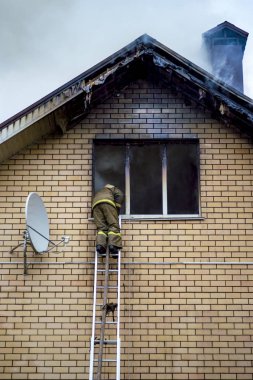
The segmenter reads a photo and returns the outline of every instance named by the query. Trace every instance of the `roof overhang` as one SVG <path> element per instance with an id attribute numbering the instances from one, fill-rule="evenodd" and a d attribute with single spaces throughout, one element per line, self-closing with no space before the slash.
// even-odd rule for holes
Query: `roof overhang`
<path id="1" fill-rule="evenodd" d="M 203 107 L 208 109 L 212 112 L 212 116 L 225 123 L 236 127 L 253 137 L 253 101 L 239 92 L 225 84 L 197 66 L 147 35 L 143 35 L 130 44 L 35 103 L 4 122 L 0 126 L 0 161 L 3 161 L 34 141 L 57 130 L 63 133 L 74 126 L 85 117 L 91 108 L 117 93 L 130 83 L 139 78 L 157 81 L 161 84 L 183 94 L 187 103 L 192 102 L 198 107 Z"/>

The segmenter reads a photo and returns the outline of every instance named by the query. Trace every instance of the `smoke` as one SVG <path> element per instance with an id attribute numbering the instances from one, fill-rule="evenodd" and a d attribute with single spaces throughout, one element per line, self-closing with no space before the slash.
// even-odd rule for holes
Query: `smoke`
<path id="1" fill-rule="evenodd" d="M 131 0 L 125 1 L 109 0 L 32 0 L 0 0 L 0 117 L 0 121 L 4 120 L 18 112 L 115 52 L 145 33 L 149 35 L 191 61 L 205 69 L 210 71 L 202 46 L 202 33 L 225 21 L 227 21 L 250 33 L 253 28 L 251 17 L 253 10 L 253 2 L 249 0 L 222 0 L 156 0 Z M 253 97 L 253 43 L 250 35 L 246 46 L 244 58 L 244 90 L 246 95 Z"/>

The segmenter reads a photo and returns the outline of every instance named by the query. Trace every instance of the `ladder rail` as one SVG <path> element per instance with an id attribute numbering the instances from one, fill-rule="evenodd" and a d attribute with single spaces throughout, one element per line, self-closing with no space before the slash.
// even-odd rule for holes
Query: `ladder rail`
<path id="1" fill-rule="evenodd" d="M 97 289 L 96 291 L 97 283 L 97 274 L 98 258 L 96 252 L 95 253 L 95 260 L 94 277 L 93 304 L 93 308 L 92 327 L 92 332 L 90 350 L 90 363 L 89 380 L 93 380 L 94 356 L 94 344 L 95 338 L 96 318 L 96 299 Z"/>
<path id="2" fill-rule="evenodd" d="M 104 338 L 105 330 L 106 312 L 106 308 L 108 291 L 109 271 L 109 250 L 108 248 L 106 254 L 105 275 L 104 290 L 103 299 L 103 303 L 102 322 L 100 334 L 99 355 L 98 356 L 97 379 L 97 380 L 101 380 L 101 375 L 103 358 Z"/>
<path id="3" fill-rule="evenodd" d="M 121 258 L 121 252 L 119 249 L 118 256 L 118 285 L 117 306 L 117 348 L 117 355 L 116 374 L 116 380 L 120 380 L 120 354 L 121 350 L 120 331 L 120 278 Z M 120 219 L 120 225 L 121 223 L 121 217 Z"/>
<path id="4" fill-rule="evenodd" d="M 120 380 L 120 353 L 121 349 L 120 332 L 120 305 L 121 299 L 120 299 L 121 257 L 121 251 L 118 252 L 117 269 L 110 269 L 109 251 L 107 248 L 105 265 L 105 269 L 98 269 L 98 256 L 95 250 L 94 284 L 92 327 L 92 331 L 90 351 L 90 361 L 89 380 L 97 380 L 101 380 L 102 364 L 104 362 L 116 362 L 116 374 L 115 380 Z M 116 340 L 109 341 L 108 343 L 114 345 L 116 342 L 116 359 L 109 359 L 103 358 L 103 350 L 105 345 L 107 344 L 105 339 L 105 329 L 108 324 L 116 324 Z M 106 321 L 106 308 L 109 288 L 113 288 L 117 289 L 117 322 Z M 96 320 L 97 297 L 97 291 L 103 287 L 98 286 L 98 273 L 104 272 L 104 287 L 102 311 L 102 316 L 101 321 Z M 117 286 L 109 286 L 109 272 L 117 272 Z M 101 323 L 100 338 L 95 337 L 96 331 L 96 325 Z M 95 360 L 95 345 L 99 343 L 99 349 L 98 358 Z M 97 364 L 97 372 L 94 378 L 94 373 L 95 369 L 94 365 L 95 361 Z M 119 223 L 121 229 L 121 217 L 119 217 Z"/>

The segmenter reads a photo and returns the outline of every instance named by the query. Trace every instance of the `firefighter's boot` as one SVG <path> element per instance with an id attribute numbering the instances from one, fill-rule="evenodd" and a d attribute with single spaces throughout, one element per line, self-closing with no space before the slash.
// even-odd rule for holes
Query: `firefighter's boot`
<path id="1" fill-rule="evenodd" d="M 96 250 L 98 254 L 98 255 L 103 257 L 106 256 L 106 251 L 105 247 L 101 246 L 103 245 L 97 244 L 96 246 Z"/>
<path id="2" fill-rule="evenodd" d="M 118 257 L 118 247 L 111 245 L 109 245 L 109 251 L 112 257 L 112 258 L 117 259 Z"/>

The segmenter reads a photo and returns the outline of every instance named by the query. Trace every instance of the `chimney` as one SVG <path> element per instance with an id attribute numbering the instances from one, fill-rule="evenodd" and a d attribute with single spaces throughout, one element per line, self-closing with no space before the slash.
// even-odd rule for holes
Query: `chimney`
<path id="1" fill-rule="evenodd" d="M 226 21 L 209 30 L 202 35 L 206 46 L 212 69 L 212 74 L 216 76 L 221 80 L 243 93 L 243 67 L 242 63 L 245 47 L 248 35 L 249 34 Z"/>

